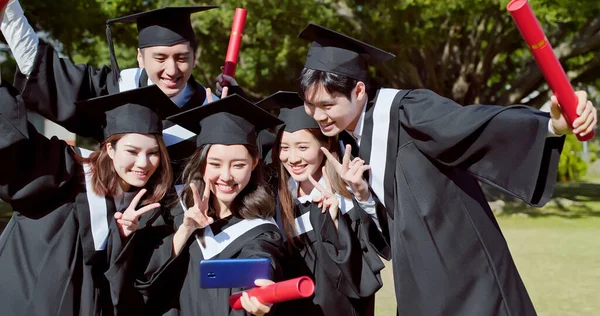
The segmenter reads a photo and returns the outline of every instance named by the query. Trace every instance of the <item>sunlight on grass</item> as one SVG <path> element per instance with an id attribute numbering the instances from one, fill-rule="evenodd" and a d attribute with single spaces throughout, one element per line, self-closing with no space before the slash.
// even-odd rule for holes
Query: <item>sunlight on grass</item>
<path id="1" fill-rule="evenodd" d="M 600 315 L 600 300 L 598 299 L 600 290 L 600 217 L 589 217 L 574 219 L 555 216 L 537 217 L 510 216 L 498 218 L 518 269 L 539 315 L 553 316 L 576 315 Z M 395 316 L 395 299 L 393 289 L 392 263 L 387 263 L 387 268 L 383 271 L 384 287 L 376 296 L 376 316 Z M 598 204 L 593 208 L 600 207 L 600 202 L 594 202 Z"/>
<path id="2" fill-rule="evenodd" d="M 598 298 L 600 291 L 600 240 L 598 236 L 600 232 L 600 218 L 570 219 L 555 217 L 546 218 L 503 218 L 499 221 L 509 245 L 511 252 L 537 311 L 541 315 L 600 315 L 600 302 Z"/>
<path id="3" fill-rule="evenodd" d="M 11 209 L 9 205 L 3 202 L 0 202 L 0 222 L 9 220 L 12 214 L 12 213 Z"/>

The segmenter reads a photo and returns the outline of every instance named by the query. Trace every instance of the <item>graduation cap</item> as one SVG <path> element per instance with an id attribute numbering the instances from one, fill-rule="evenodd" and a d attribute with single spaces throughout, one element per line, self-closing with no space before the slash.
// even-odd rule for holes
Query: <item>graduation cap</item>
<path id="1" fill-rule="evenodd" d="M 296 92 L 284 91 L 279 91 L 258 102 L 256 105 L 262 108 L 276 109 L 280 109 L 278 118 L 285 124 L 285 131 L 292 133 L 304 129 L 319 129 L 320 127 L 318 123 L 311 117 L 307 115 L 303 106 L 304 102 L 302 98 Z"/>
<path id="2" fill-rule="evenodd" d="M 92 121 L 89 125 L 90 133 L 96 140 L 101 141 L 114 134 L 127 133 L 158 134 L 162 134 L 162 120 L 169 116 L 178 113 L 179 109 L 156 85 L 130 90 L 116 94 L 103 96 L 83 101 L 77 102 L 76 106 Z"/>
<path id="3" fill-rule="evenodd" d="M 257 140 L 257 133 L 262 130 L 282 124 L 280 120 L 237 94 L 224 98 L 205 105 L 166 118 L 170 121 L 197 134 L 196 142 L 196 146 L 200 147 L 207 144 L 213 144 L 234 145 L 238 144 L 247 145 L 258 147 Z"/>
<path id="4" fill-rule="evenodd" d="M 138 48 L 142 48 L 156 46 L 171 46 L 189 41 L 194 47 L 196 42 L 194 32 L 191 23 L 191 14 L 216 8 L 219 6 L 185 6 L 181 7 L 168 7 L 137 13 L 113 19 L 106 20 L 106 32 L 110 53 L 112 67 L 118 76 L 119 70 L 114 51 L 114 47 L 110 27 L 111 23 L 136 23 L 138 31 Z"/>
<path id="5" fill-rule="evenodd" d="M 297 36 L 313 43 L 309 49 L 304 67 L 315 70 L 334 73 L 363 81 L 367 79 L 367 75 L 368 65 L 386 61 L 395 57 L 395 55 L 345 35 L 318 25 L 311 23 Z"/>

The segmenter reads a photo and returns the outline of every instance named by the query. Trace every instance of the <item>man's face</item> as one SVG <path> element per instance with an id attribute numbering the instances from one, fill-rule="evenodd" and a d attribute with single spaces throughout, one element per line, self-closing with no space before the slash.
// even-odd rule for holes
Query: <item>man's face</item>
<path id="1" fill-rule="evenodd" d="M 366 94 L 364 88 L 364 83 L 359 82 L 353 90 L 350 99 L 339 93 L 329 94 L 321 83 L 317 83 L 310 87 L 305 93 L 305 101 L 304 105 L 306 113 L 318 122 L 322 133 L 329 137 L 335 136 L 345 129 L 353 130 L 360 117 L 366 98 Z"/>
<path id="2" fill-rule="evenodd" d="M 167 96 L 171 97 L 183 90 L 192 73 L 195 63 L 194 53 L 189 42 L 185 42 L 171 46 L 159 46 L 147 47 L 138 51 L 138 63 L 140 68 L 145 68 L 150 80 L 160 88 Z"/>

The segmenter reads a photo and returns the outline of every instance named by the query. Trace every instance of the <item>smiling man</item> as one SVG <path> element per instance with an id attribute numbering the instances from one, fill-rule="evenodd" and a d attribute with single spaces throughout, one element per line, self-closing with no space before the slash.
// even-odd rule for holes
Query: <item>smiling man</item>
<path id="1" fill-rule="evenodd" d="M 345 142 L 353 144 L 359 156 L 371 166 L 369 180 L 375 194 L 386 207 L 394 222 L 390 225 L 396 298 L 399 315 L 535 315 L 535 310 L 514 263 L 505 240 L 477 181 L 483 181 L 533 205 L 544 205 L 552 195 L 558 162 L 564 139 L 558 135 L 574 133 L 584 135 L 592 131 L 597 123 L 597 113 L 584 91 L 577 92 L 579 117 L 572 126 L 568 125 L 554 97 L 551 115 L 526 106 L 495 106 L 481 105 L 461 106 L 428 90 L 379 89 L 376 95 L 368 95 L 366 86 L 368 65 L 392 59 L 394 55 L 326 28 L 311 24 L 298 36 L 312 42 L 299 82 L 306 112 L 318 122 L 323 133 L 328 136 L 340 135 Z"/>
<path id="2" fill-rule="evenodd" d="M 138 13 L 107 21 L 107 36 L 111 54 L 111 67 L 105 66 L 100 69 L 95 69 L 88 65 L 75 65 L 68 59 L 59 57 L 58 53 L 48 44 L 38 39 L 28 22 L 18 1 L 14 0 L 6 8 L 2 22 L 1 29 L 14 55 L 20 70 L 14 84 L 20 89 L 28 107 L 73 132 L 83 136 L 88 136 L 76 116 L 78 110 L 74 108 L 74 102 L 145 86 L 155 84 L 183 111 L 206 103 L 206 89 L 193 78 L 192 71 L 196 64 L 197 43 L 190 19 L 191 14 L 217 8 L 212 6 L 169 7 Z M 138 31 L 138 68 L 119 70 L 113 47 L 110 26 L 114 23 L 136 23 Z"/>

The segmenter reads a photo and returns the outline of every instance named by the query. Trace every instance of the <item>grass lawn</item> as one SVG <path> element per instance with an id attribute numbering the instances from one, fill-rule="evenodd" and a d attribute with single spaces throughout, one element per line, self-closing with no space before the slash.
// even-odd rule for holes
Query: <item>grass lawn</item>
<path id="1" fill-rule="evenodd" d="M 500 218 L 499 221 L 509 245 L 511 252 L 531 298 L 539 315 L 553 316 L 584 315 L 600 315 L 600 217 L 589 217 L 577 219 L 564 218 L 555 216 L 538 218 L 526 218 L 514 216 Z M 384 288 L 376 295 L 376 316 L 395 316 L 395 302 L 391 264 L 389 262 L 383 272 Z"/>
<path id="2" fill-rule="evenodd" d="M 505 214 L 498 219 L 522 278 L 539 315 L 600 315 L 600 183 L 562 183 L 556 186 L 554 197 L 563 198 L 568 200 L 555 199 L 541 209 L 510 205 Z M 384 288 L 377 293 L 376 315 L 380 316 L 395 315 L 395 303 L 391 263 L 383 272 Z"/>
<path id="3" fill-rule="evenodd" d="M 600 244 L 600 217 L 591 217 L 580 219 L 570 219 L 558 217 L 548 217 L 546 218 L 504 218 L 499 221 L 504 232 L 515 261 L 533 302 L 540 315 L 600 315 Z"/>
<path id="4" fill-rule="evenodd" d="M 11 209 L 9 205 L 0 201 L 0 232 L 2 231 L 6 224 L 10 219 L 12 212 L 11 214 Z"/>

